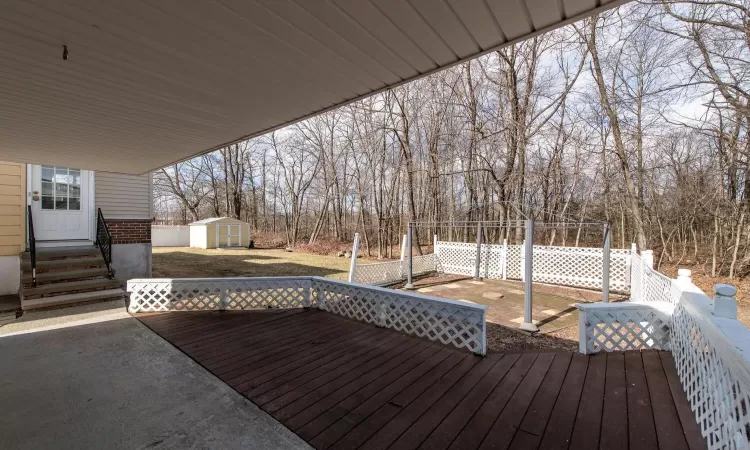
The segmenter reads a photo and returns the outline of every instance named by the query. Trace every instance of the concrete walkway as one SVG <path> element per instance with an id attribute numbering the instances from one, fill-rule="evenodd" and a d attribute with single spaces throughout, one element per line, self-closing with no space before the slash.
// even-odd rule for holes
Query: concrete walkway
<path id="1" fill-rule="evenodd" d="M 0 449 L 82 448 L 134 449 L 139 448 L 221 448 L 306 449 L 311 448 L 301 439 L 133 318 L 126 317 L 91 323 L 74 322 L 72 326 L 33 331 L 0 337 Z"/>

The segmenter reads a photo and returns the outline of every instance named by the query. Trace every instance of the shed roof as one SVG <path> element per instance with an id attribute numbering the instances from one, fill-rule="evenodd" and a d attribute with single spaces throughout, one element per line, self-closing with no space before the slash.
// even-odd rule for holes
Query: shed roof
<path id="1" fill-rule="evenodd" d="M 190 223 L 189 226 L 198 225 L 204 225 L 217 222 L 243 223 L 248 223 L 241 220 L 229 217 L 216 217 L 204 219 Z"/>

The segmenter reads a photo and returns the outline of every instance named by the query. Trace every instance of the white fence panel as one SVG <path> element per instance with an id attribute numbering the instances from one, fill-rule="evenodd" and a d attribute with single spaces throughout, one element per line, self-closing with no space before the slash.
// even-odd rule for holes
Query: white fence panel
<path id="1" fill-rule="evenodd" d="M 534 246 L 534 282 L 598 289 L 602 288 L 602 271 L 603 249 L 597 248 L 550 246 Z M 509 279 L 522 280 L 523 245 L 481 244 L 480 277 L 492 279 L 502 279 L 504 274 Z M 473 243 L 441 242 L 437 244 L 437 266 L 444 273 L 473 276 L 475 271 L 477 244 Z M 610 290 L 626 292 L 630 286 L 630 275 L 629 270 L 630 250 L 612 249 L 610 253 Z"/>
<path id="2" fill-rule="evenodd" d="M 151 230 L 151 234 L 152 246 L 157 247 L 185 247 L 190 246 L 190 227 L 186 225 L 179 226 L 175 225 L 152 225 Z"/>

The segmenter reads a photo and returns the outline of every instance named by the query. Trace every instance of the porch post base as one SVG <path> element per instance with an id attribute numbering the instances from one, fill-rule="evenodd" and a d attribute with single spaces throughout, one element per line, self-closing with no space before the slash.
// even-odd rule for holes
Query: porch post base
<path id="1" fill-rule="evenodd" d="M 532 323 L 526 322 L 520 324 L 519 328 L 524 331 L 532 332 L 536 332 L 539 331 L 538 327 Z"/>

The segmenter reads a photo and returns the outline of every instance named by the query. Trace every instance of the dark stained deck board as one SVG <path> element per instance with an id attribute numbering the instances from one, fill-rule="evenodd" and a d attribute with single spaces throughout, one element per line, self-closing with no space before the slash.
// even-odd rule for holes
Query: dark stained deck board
<path id="1" fill-rule="evenodd" d="M 583 389 L 578 404 L 576 417 L 570 444 L 570 448 L 584 450 L 599 448 L 602 413 L 603 409 L 607 354 L 602 352 L 590 356 Z"/>
<path id="2" fill-rule="evenodd" d="M 514 437 L 509 448 L 522 450 L 532 448 L 537 448 L 541 442 L 542 437 L 559 394 L 571 362 L 572 353 L 556 353 L 553 361 L 542 383 Z"/>
<path id="3" fill-rule="evenodd" d="M 626 392 L 627 388 L 625 372 L 625 358 L 623 353 L 619 352 L 607 354 L 607 363 L 605 379 L 604 403 L 601 426 L 601 436 L 600 443 L 602 447 L 612 450 L 628 449 L 628 419 L 627 415 L 628 409 Z"/>
<path id="4" fill-rule="evenodd" d="M 243 312 L 178 312 L 136 315 L 140 321 L 319 449 L 444 449 L 509 448 L 518 449 L 619 448 L 704 449 L 705 444 L 678 379 L 671 353 L 654 351 L 606 353 L 589 356 L 567 353 L 543 353 L 497 354 L 483 358 L 435 343 L 315 310 L 296 309 Z"/>
<path id="5" fill-rule="evenodd" d="M 630 448 L 649 450 L 658 448 L 658 444 L 654 422 L 653 412 L 641 354 L 640 352 L 627 352 L 625 356 L 625 361 L 627 388 L 627 399 L 629 415 L 628 426 Z"/>

